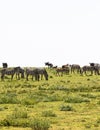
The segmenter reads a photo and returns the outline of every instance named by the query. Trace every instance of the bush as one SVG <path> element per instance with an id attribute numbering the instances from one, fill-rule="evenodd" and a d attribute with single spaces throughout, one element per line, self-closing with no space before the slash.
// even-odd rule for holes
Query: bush
<path id="1" fill-rule="evenodd" d="M 35 118 L 32 124 L 31 125 L 32 130 L 48 130 L 50 127 L 50 122 L 44 119 L 41 119 Z"/>
<path id="2" fill-rule="evenodd" d="M 74 111 L 73 107 L 70 105 L 64 105 L 60 106 L 60 111 Z"/>
<path id="3" fill-rule="evenodd" d="M 70 103 L 79 103 L 86 102 L 90 102 L 90 100 L 89 99 L 78 96 L 77 97 L 75 96 L 69 96 L 63 101 Z"/>
<path id="4" fill-rule="evenodd" d="M 12 118 L 16 119 L 17 118 L 27 118 L 28 117 L 28 113 L 26 109 L 16 108 L 15 108 L 14 112 L 12 114 Z"/>
<path id="5" fill-rule="evenodd" d="M 15 108 L 15 109 L 12 114 L 7 116 L 4 120 L 0 121 L 0 126 L 19 126 L 26 127 L 30 125 L 30 122 L 28 120 L 28 114 L 26 109 L 19 108 Z"/>
<path id="6" fill-rule="evenodd" d="M 56 114 L 49 110 L 50 111 L 44 111 L 42 112 L 42 116 L 47 117 L 56 117 Z"/>
<path id="7" fill-rule="evenodd" d="M 18 120 L 18 118 L 14 119 L 10 118 L 7 118 L 1 121 L 0 122 L 0 126 L 10 126 L 23 127 L 29 127 L 30 125 L 30 123 L 28 119 L 19 118 Z"/>
<path id="8" fill-rule="evenodd" d="M 49 95 L 45 97 L 44 97 L 43 101 L 45 102 L 49 102 L 62 101 L 62 97 L 57 94 L 51 94 L 53 95 Z"/>
<path id="9" fill-rule="evenodd" d="M 0 96 L 0 103 L 3 104 L 15 104 L 19 103 L 19 102 L 15 93 L 9 93 L 11 94 L 7 93 L 3 95 L 2 93 Z"/>

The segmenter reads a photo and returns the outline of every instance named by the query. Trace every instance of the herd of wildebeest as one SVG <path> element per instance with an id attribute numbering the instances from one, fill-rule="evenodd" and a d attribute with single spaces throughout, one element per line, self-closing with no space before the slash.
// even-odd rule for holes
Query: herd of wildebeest
<path id="1" fill-rule="evenodd" d="M 70 64 L 72 65 L 68 64 L 62 65 L 61 67 L 55 66 L 51 63 L 49 62 L 45 62 L 45 67 L 25 67 L 23 68 L 19 66 L 17 67 L 13 67 L 9 68 L 7 63 L 2 63 L 2 67 L 0 71 L 1 81 L 4 81 L 4 77 L 5 79 L 6 75 L 10 75 L 11 77 L 11 81 L 13 78 L 15 74 L 16 78 L 16 79 L 25 78 L 28 82 L 28 77 L 31 76 L 33 81 L 33 79 L 37 81 L 44 79 L 43 78 L 44 76 L 45 80 L 49 80 L 48 79 L 49 76 L 46 68 L 48 68 L 50 71 L 50 69 L 55 71 L 55 75 L 58 76 L 63 76 L 63 74 L 70 74 L 74 73 L 74 74 L 76 73 L 82 75 L 91 75 L 95 74 L 96 75 L 100 75 L 100 64 L 98 63 L 89 63 L 89 65 L 85 65 L 81 67 L 79 64 Z"/>

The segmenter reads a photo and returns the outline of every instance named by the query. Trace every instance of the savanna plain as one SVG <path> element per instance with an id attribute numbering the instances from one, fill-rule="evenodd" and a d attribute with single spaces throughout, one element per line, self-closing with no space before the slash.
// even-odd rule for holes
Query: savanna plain
<path id="1" fill-rule="evenodd" d="M 94 75 L 90 76 L 82 75 L 76 73 L 74 74 L 65 74 L 62 76 L 58 76 L 55 74 L 55 70 L 46 68 L 49 76 L 48 80 L 42 79 L 44 80 L 37 81 L 33 80 L 33 82 L 30 76 L 28 81 L 25 79 L 16 80 L 15 76 L 11 82 L 10 76 L 6 76 L 5 80 L 3 81 L 2 82 L 0 78 L 0 129 L 3 130 L 100 130 L 100 113 L 99 115 L 100 109 L 100 75 Z"/>

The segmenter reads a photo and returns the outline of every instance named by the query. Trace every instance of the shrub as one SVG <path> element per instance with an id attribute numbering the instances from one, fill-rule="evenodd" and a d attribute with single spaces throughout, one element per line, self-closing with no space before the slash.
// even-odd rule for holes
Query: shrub
<path id="1" fill-rule="evenodd" d="M 44 97 L 43 101 L 45 102 L 49 102 L 60 101 L 62 100 L 59 96 L 55 95 L 49 95 L 51 96 Z"/>
<path id="2" fill-rule="evenodd" d="M 56 114 L 54 113 L 50 110 L 48 111 L 44 111 L 42 112 L 42 116 L 47 117 L 56 117 Z"/>
<path id="3" fill-rule="evenodd" d="M 75 97 L 77 96 L 69 96 L 63 101 L 70 103 L 79 103 L 86 102 L 90 102 L 90 100 L 86 98 L 83 98 L 79 96 Z"/>
<path id="4" fill-rule="evenodd" d="M 100 125 L 100 118 L 98 118 L 97 120 L 97 124 L 98 122 Z"/>
<path id="5" fill-rule="evenodd" d="M 28 118 L 28 114 L 26 110 L 26 109 L 19 108 L 15 108 L 14 112 L 10 115 L 7 116 L 4 120 L 0 121 L 0 126 L 20 126 L 24 127 L 29 126 L 30 122 L 29 124 Z"/>
<path id="6" fill-rule="evenodd" d="M 15 108 L 14 112 L 12 114 L 12 118 L 16 119 L 17 118 L 27 118 L 28 117 L 28 113 L 26 109 L 16 108 Z"/>
<path id="7" fill-rule="evenodd" d="M 1 121 L 0 122 L 0 126 L 13 126 L 20 127 L 18 126 L 25 127 L 29 127 L 30 125 L 30 124 L 29 120 L 21 118 L 20 119 L 16 118 L 18 119 L 7 118 Z"/>
<path id="8" fill-rule="evenodd" d="M 87 94 L 79 94 L 83 97 L 92 98 L 96 98 L 96 95 L 94 95 L 90 93 L 85 93 Z"/>
<path id="9" fill-rule="evenodd" d="M 8 92 L 7 94 L 3 94 L 3 96 L 1 93 L 0 98 L 0 103 L 3 104 L 16 104 L 20 102 L 18 100 L 16 94 L 12 93 L 9 94 Z"/>
<path id="10" fill-rule="evenodd" d="M 74 110 L 72 106 L 70 105 L 61 105 L 60 107 L 60 111 L 73 111 Z"/>
<path id="11" fill-rule="evenodd" d="M 38 103 L 38 101 L 34 99 L 30 99 L 26 98 L 22 100 L 21 103 L 21 104 L 26 105 L 33 105 L 37 103 Z"/>
<path id="12" fill-rule="evenodd" d="M 42 119 L 34 118 L 34 120 L 32 124 L 31 125 L 32 130 L 48 130 L 50 126 L 50 122 L 48 120 Z"/>
<path id="13" fill-rule="evenodd" d="M 35 93 L 31 93 L 27 94 L 27 96 L 21 100 L 21 104 L 26 105 L 33 105 L 38 103 L 42 100 L 42 96 L 39 96 L 37 93 L 33 94 Z"/>

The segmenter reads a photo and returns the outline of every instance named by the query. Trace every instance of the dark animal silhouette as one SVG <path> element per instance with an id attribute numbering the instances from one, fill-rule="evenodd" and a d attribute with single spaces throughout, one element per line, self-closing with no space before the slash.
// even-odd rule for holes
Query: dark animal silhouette
<path id="1" fill-rule="evenodd" d="M 52 68 L 53 66 L 53 64 L 48 62 L 45 62 L 45 66 L 48 66 L 48 68 Z"/>
<path id="2" fill-rule="evenodd" d="M 84 75 L 89 75 L 87 74 L 92 75 L 93 75 L 94 67 L 88 65 L 84 65 L 86 66 L 83 66 L 80 70 L 81 75 L 86 74 Z"/>
<path id="3" fill-rule="evenodd" d="M 75 72 L 79 73 L 81 68 L 80 65 L 76 64 L 72 64 L 71 67 L 71 73 L 75 73 Z"/>
<path id="4" fill-rule="evenodd" d="M 28 80 L 28 76 L 31 75 L 32 77 L 32 81 L 34 77 L 35 79 L 35 80 L 39 81 L 41 77 L 41 81 L 42 80 L 44 76 L 47 81 L 48 79 L 48 74 L 45 68 L 32 68 L 34 69 L 27 68 L 26 71 L 26 80 Z"/>
<path id="5" fill-rule="evenodd" d="M 1 71 L 1 80 L 4 80 L 5 75 L 11 75 L 11 81 L 16 73 L 16 79 L 20 79 L 20 75 L 21 73 L 21 78 L 24 78 L 24 69 L 23 69 L 19 67 L 16 67 L 12 68 L 3 68 Z"/>
<path id="6" fill-rule="evenodd" d="M 8 66 L 8 64 L 6 63 L 2 63 L 3 68 L 7 68 Z"/>

